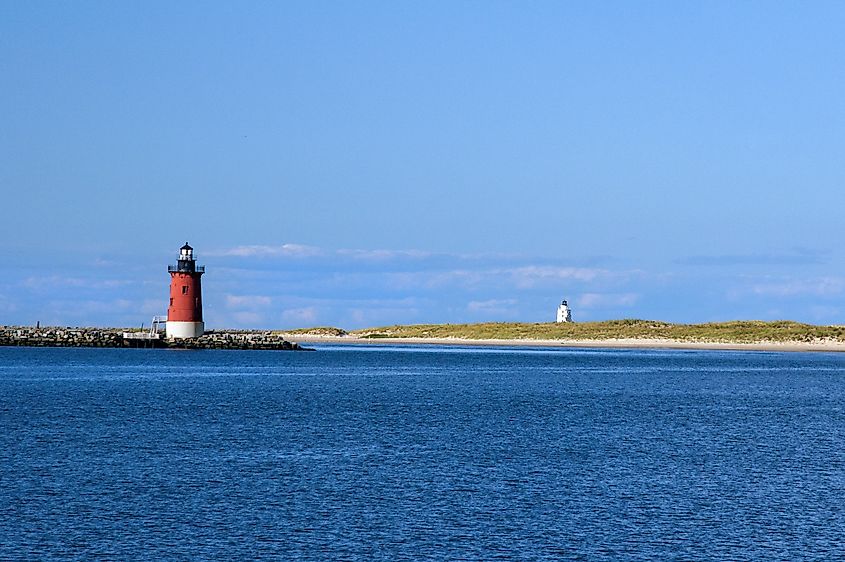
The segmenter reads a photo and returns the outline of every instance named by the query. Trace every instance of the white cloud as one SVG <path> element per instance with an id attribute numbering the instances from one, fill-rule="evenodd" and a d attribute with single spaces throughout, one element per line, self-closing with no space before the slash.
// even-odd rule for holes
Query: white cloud
<path id="1" fill-rule="evenodd" d="M 290 257 L 299 258 L 319 256 L 325 253 L 319 248 L 311 246 L 296 244 L 283 244 L 278 246 L 264 245 L 244 245 L 222 250 L 208 252 L 209 256 L 259 257 Z"/>
<path id="2" fill-rule="evenodd" d="M 283 311 L 281 317 L 283 322 L 293 325 L 287 327 L 302 327 L 313 326 L 317 321 L 318 316 L 316 308 L 312 307 L 305 307 L 301 308 L 289 309 Z"/>
<path id="3" fill-rule="evenodd" d="M 375 249 L 346 248 L 335 250 L 330 250 L 313 246 L 291 243 L 279 245 L 265 245 L 261 244 L 243 245 L 206 252 L 208 256 L 261 257 L 307 257 L 334 256 L 348 258 L 355 261 L 384 262 L 399 259 L 412 259 L 421 260 L 434 257 L 450 257 L 463 260 L 479 259 L 483 255 L 437 254 L 429 251 L 413 249 L 403 250 Z"/>
<path id="4" fill-rule="evenodd" d="M 639 299 L 639 295 L 634 293 L 584 293 L 577 298 L 575 303 L 577 307 L 588 309 L 591 308 L 605 308 L 628 307 L 633 306 Z"/>
<path id="5" fill-rule="evenodd" d="M 141 314 L 142 302 L 125 299 L 97 300 L 86 300 L 66 299 L 64 300 L 53 300 L 46 302 L 39 312 L 50 317 L 66 318 L 68 323 L 73 323 L 98 316 L 111 319 L 116 315 L 127 313 L 133 316 L 137 315 L 139 322 L 145 320 L 145 315 Z"/>
<path id="6" fill-rule="evenodd" d="M 446 271 L 395 273 L 388 273 L 392 286 L 438 288 L 456 286 L 471 288 L 484 284 L 500 286 L 509 285 L 517 289 L 530 289 L 539 286 L 552 285 L 566 281 L 586 283 L 602 277 L 623 276 L 601 269 L 566 267 L 534 266 L 524 266 L 515 268 L 455 269 Z"/>
<path id="7" fill-rule="evenodd" d="M 514 307 L 519 302 L 515 299 L 490 299 L 481 301 L 470 301 L 466 307 L 467 311 L 474 314 L 489 315 L 512 315 L 515 311 Z"/>
<path id="8" fill-rule="evenodd" d="M 264 316 L 259 313 L 248 311 L 240 311 L 232 314 L 232 317 L 237 327 L 242 327 L 253 328 L 263 323 Z"/>
<path id="9" fill-rule="evenodd" d="M 234 309 L 247 309 L 264 308 L 271 305 L 272 301 L 271 297 L 260 295 L 235 295 L 227 294 L 225 297 L 225 304 L 227 308 Z"/>
<path id="10" fill-rule="evenodd" d="M 88 278 L 72 277 L 65 277 L 57 275 L 51 276 L 31 276 L 21 280 L 21 285 L 26 288 L 32 290 L 41 290 L 47 288 L 78 288 L 97 289 L 101 290 L 106 289 L 113 289 L 130 285 L 136 281 L 113 279 L 99 279 L 95 277 Z"/>
<path id="11" fill-rule="evenodd" d="M 139 308 L 140 311 L 150 316 L 157 315 L 165 315 L 167 308 L 167 299 L 146 299 L 141 304 Z"/>
<path id="12" fill-rule="evenodd" d="M 476 285 L 482 282 L 485 278 L 489 277 L 489 272 L 481 271 L 474 271 L 461 269 L 448 271 L 421 274 L 413 273 L 403 274 L 408 280 L 409 284 L 422 285 L 428 288 L 435 288 L 446 287 L 451 285 L 472 286 Z"/>
<path id="13" fill-rule="evenodd" d="M 343 327 L 415 322 L 478 320 L 490 318 L 519 319 L 528 303 L 547 298 L 551 300 L 585 291 L 628 291 L 633 272 L 571 266 L 550 258 L 507 255 L 466 255 L 410 250 L 323 249 L 299 244 L 224 246 L 212 261 L 203 283 L 206 319 L 211 327 L 278 327 L 283 320 L 290 328 L 323 323 Z M 109 278 L 106 271 L 92 266 L 90 273 L 77 268 L 69 271 L 54 270 L 41 277 L 36 270 L 21 269 L 9 279 L 0 308 L 7 320 L 54 317 L 58 322 L 95 322 L 104 326 L 118 322 L 136 324 L 166 312 L 168 279 L 161 264 L 139 268 L 137 277 L 127 276 L 125 267 L 118 278 Z M 103 307 L 92 303 L 103 298 Z M 113 265 L 103 261 L 96 265 Z"/>
<path id="14" fill-rule="evenodd" d="M 751 293 L 763 296 L 785 297 L 801 295 L 824 296 L 829 296 L 841 294 L 845 288 L 845 282 L 839 278 L 826 277 L 822 278 L 809 280 L 794 280 L 782 282 L 777 282 L 756 284 L 751 287 Z"/>
<path id="15" fill-rule="evenodd" d="M 111 268 L 120 267 L 125 267 L 125 264 L 119 262 L 115 260 L 109 260 L 101 258 L 97 258 L 93 261 L 93 265 L 97 267 Z"/>
<path id="16" fill-rule="evenodd" d="M 423 259 L 435 255 L 430 252 L 415 250 L 380 250 L 342 249 L 335 252 L 339 255 L 349 257 L 353 259 L 367 261 L 386 261 L 399 258 L 404 258 Z"/>
<path id="17" fill-rule="evenodd" d="M 359 327 L 373 327 L 391 324 L 412 324 L 419 317 L 420 309 L 413 307 L 386 307 L 357 308 L 347 309 L 346 315 L 353 325 Z"/>
<path id="18" fill-rule="evenodd" d="M 608 274 L 605 270 L 589 268 L 543 266 L 526 266 L 504 270 L 514 281 L 519 288 L 531 288 L 538 284 L 550 282 L 558 282 L 566 280 L 585 282 L 594 281 L 597 277 Z"/>
<path id="19" fill-rule="evenodd" d="M 518 302 L 514 299 L 491 299 L 483 301 L 470 301 L 467 306 L 467 309 L 471 311 L 483 311 L 493 309 L 500 309 L 505 306 L 512 306 Z"/>

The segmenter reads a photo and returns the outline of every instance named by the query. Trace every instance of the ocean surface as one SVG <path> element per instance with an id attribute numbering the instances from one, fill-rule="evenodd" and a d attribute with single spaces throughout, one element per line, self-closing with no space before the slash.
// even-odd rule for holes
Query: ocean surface
<path id="1" fill-rule="evenodd" d="M 0 559 L 98 558 L 103 559 L 456 560 L 828 560 L 845 558 L 845 354 L 636 350 L 350 346 L 324 346 L 314 353 L 231 351 L 0 348 Z"/>

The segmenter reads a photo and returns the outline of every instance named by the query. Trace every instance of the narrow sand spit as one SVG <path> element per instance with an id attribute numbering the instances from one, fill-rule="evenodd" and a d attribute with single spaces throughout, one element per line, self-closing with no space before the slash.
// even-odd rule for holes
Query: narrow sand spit
<path id="1" fill-rule="evenodd" d="M 588 340 L 486 339 L 437 338 L 361 338 L 350 336 L 327 336 L 292 334 L 283 334 L 286 339 L 300 343 L 330 343 L 380 345 L 426 345 L 497 346 L 541 347 L 552 348 L 607 348 L 630 349 L 683 349 L 809 352 L 845 352 L 845 342 L 781 342 L 735 343 L 690 342 L 665 339 L 622 339 Z"/>

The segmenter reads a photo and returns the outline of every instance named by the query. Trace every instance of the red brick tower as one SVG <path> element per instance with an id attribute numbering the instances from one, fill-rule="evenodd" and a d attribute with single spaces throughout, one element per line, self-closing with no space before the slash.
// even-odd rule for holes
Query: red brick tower
<path id="1" fill-rule="evenodd" d="M 197 266 L 193 254 L 193 248 L 187 243 L 180 250 L 179 258 L 176 266 L 168 265 L 168 271 L 171 275 L 170 298 L 167 316 L 166 331 L 166 338 L 192 338 L 201 336 L 204 332 L 204 324 L 202 314 L 201 277 L 205 271 L 203 266 Z"/>

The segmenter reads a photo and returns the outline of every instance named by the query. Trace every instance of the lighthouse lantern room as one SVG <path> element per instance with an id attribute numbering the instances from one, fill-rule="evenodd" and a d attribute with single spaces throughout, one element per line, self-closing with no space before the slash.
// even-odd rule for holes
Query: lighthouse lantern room
<path id="1" fill-rule="evenodd" d="M 194 338 L 204 335 L 204 324 L 202 315 L 201 277 L 204 272 L 204 266 L 197 266 L 193 253 L 193 249 L 187 242 L 180 250 L 177 266 L 169 265 L 168 270 L 171 276 L 170 295 L 166 326 L 166 338 Z"/>

